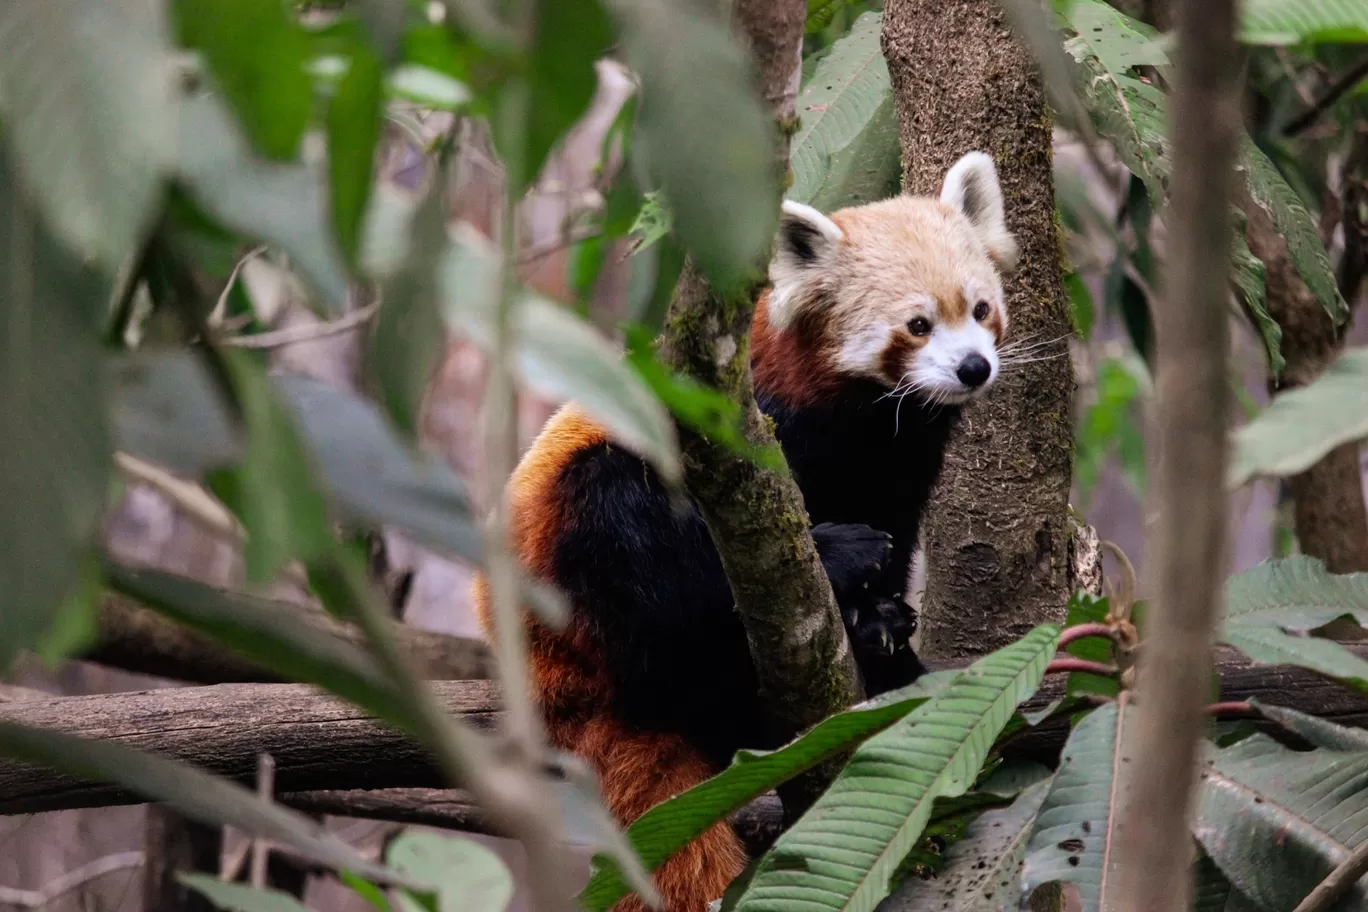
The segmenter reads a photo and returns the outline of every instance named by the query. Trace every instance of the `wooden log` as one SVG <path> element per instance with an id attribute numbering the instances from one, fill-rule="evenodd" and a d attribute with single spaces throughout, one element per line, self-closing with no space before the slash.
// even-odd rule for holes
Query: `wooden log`
<path id="1" fill-rule="evenodd" d="M 355 707 L 304 684 L 229 684 L 131 693 L 0 702 L 0 719 L 92 738 L 104 738 L 187 762 L 247 785 L 254 781 L 258 753 L 268 752 L 275 758 L 277 789 L 286 803 L 317 812 L 476 828 L 481 826 L 457 793 L 441 797 L 411 789 L 439 789 L 446 784 L 425 750 Z M 1340 724 L 1368 727 L 1368 697 L 1313 673 L 1289 666 L 1254 666 L 1232 650 L 1222 648 L 1217 656 L 1224 700 L 1257 699 L 1311 713 Z M 140 798 L 114 785 L 86 782 L 34 767 L 0 760 L 0 815 L 135 803 Z M 499 718 L 497 687 L 489 680 L 431 683 L 442 704 L 478 728 L 491 729 Z M 1067 724 L 1062 720 L 1026 730 L 1004 750 L 1009 756 L 1053 763 L 1067 735 Z M 1052 676 L 1026 706 L 1037 709 L 1063 693 L 1063 676 Z M 1368 657 L 1368 645 L 1349 645 L 1357 655 Z"/>
<path id="2" fill-rule="evenodd" d="M 126 598 L 110 594 L 102 601 L 96 640 L 82 658 L 119 669 L 200 684 L 248 682 L 281 682 L 283 678 Z M 494 664 L 487 646 L 479 640 L 458 637 L 399 624 L 397 632 L 404 647 L 424 676 L 431 680 L 470 680 L 491 678 Z M 364 637 L 355 627 L 340 622 L 319 608 L 280 601 L 278 609 L 299 614 L 321 629 L 361 646 Z"/>

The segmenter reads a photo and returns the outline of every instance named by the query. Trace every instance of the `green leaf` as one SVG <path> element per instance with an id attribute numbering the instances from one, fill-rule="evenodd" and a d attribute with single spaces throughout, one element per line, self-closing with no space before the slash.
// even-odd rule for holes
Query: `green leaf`
<path id="1" fill-rule="evenodd" d="M 1232 235 L 1232 274 L 1240 299 L 1264 343 L 1272 373 L 1275 377 L 1281 375 L 1285 365 L 1285 359 L 1281 353 L 1282 329 L 1267 309 L 1265 264 L 1249 249 L 1244 228 L 1246 220 L 1243 213 L 1236 212 L 1237 229 Z"/>
<path id="2" fill-rule="evenodd" d="M 324 176 L 312 165 L 265 162 L 252 155 L 219 100 L 209 95 L 184 100 L 181 109 L 179 173 L 191 198 L 219 222 L 247 238 L 269 244 L 290 256 L 292 263 L 312 285 L 328 310 L 338 315 L 345 311 L 348 298 L 347 270 L 333 239 L 324 192 Z"/>
<path id="3" fill-rule="evenodd" d="M 227 882 L 208 875 L 177 872 L 177 880 L 209 899 L 216 907 L 233 912 L 308 912 L 307 908 L 290 894 L 274 889 L 253 887 L 243 884 Z"/>
<path id="4" fill-rule="evenodd" d="M 1039 812 L 1027 852 L 1023 873 L 1023 888 L 1027 893 L 1044 884 L 1055 882 L 1072 883 L 1078 888 L 1084 912 L 1110 908 L 1106 903 L 1112 875 L 1110 854 L 1125 786 L 1115 776 L 1125 723 L 1132 721 L 1128 707 L 1110 703 L 1091 712 L 1074 728 L 1063 750 L 1061 764 L 1054 777 L 1049 794 Z"/>
<path id="5" fill-rule="evenodd" d="M 518 186 L 536 177 L 554 144 L 581 118 L 593 97 L 597 84 L 594 62 L 606 53 L 616 36 L 613 24 L 599 0 L 538 0 L 534 13 L 535 33 L 529 54 L 527 123 L 524 174 L 513 179 Z"/>
<path id="6" fill-rule="evenodd" d="M 1223 633 L 1220 639 L 1257 663 L 1272 665 L 1295 665 L 1321 673 L 1363 691 L 1368 691 L 1368 662 L 1334 641 L 1312 636 L 1294 636 L 1274 627 L 1229 627 Z"/>
<path id="7" fill-rule="evenodd" d="M 801 905 L 810 909 L 872 910 L 887 894 L 891 875 L 922 833 L 937 798 L 962 796 L 973 783 L 994 740 L 1020 703 L 1035 691 L 1057 646 L 1058 628 L 1040 625 L 1021 640 L 978 661 L 955 677 L 946 689 L 892 727 L 861 745 L 831 787 L 776 843 L 764 859 L 738 907 L 738 912 Z"/>
<path id="8" fill-rule="evenodd" d="M 998 912 L 1015 907 L 1022 897 L 1020 874 L 1032 828 L 1050 787 L 1050 781 L 1041 781 L 1025 789 L 1010 807 L 982 814 L 968 828 L 963 837 L 946 851 L 943 865 L 932 882 L 910 881 L 896 893 L 892 901 L 901 912 L 939 912 L 952 909 L 956 912 Z"/>
<path id="9" fill-rule="evenodd" d="M 1289 185 L 1272 161 L 1246 136 L 1242 144 L 1240 165 L 1250 194 L 1255 203 L 1268 213 L 1278 233 L 1286 242 L 1288 254 L 1304 282 L 1337 326 L 1345 322 L 1349 315 L 1349 307 L 1341 295 L 1316 221 L 1308 211 L 1295 190 Z"/>
<path id="10" fill-rule="evenodd" d="M 222 362 L 229 372 L 245 429 L 245 443 L 242 459 L 233 477 L 237 511 L 247 534 L 244 556 L 249 581 L 267 582 L 291 558 L 306 560 L 328 552 L 334 545 L 327 507 L 314 484 L 315 473 L 289 412 L 260 365 L 245 353 L 228 350 L 221 352 Z"/>
<path id="11" fill-rule="evenodd" d="M 609 0 L 607 5 L 619 21 L 628 60 L 642 80 L 642 103 L 634 152 L 640 150 L 668 201 L 679 237 L 711 280 L 725 287 L 753 267 L 772 242 L 778 219 L 777 186 L 773 154 L 773 125 L 758 99 L 747 58 L 722 22 L 701 14 L 700 8 L 667 0 Z"/>
<path id="12" fill-rule="evenodd" d="M 183 577 L 157 571 L 132 568 L 107 560 L 104 569 L 107 586 L 184 626 L 269 669 L 295 680 L 316 684 L 385 719 L 402 723 L 408 717 L 408 711 L 369 653 L 271 601 L 214 588 Z"/>
<path id="13" fill-rule="evenodd" d="M 1305 471 L 1339 445 L 1368 437 L 1368 356 L 1368 347 L 1345 350 L 1314 382 L 1276 395 L 1268 407 L 1251 421 L 1233 433 L 1232 452 L 1227 484 L 1236 488 L 1257 476 L 1287 477 Z"/>
<path id="14" fill-rule="evenodd" d="M 790 200 L 810 204 L 823 211 L 880 200 L 896 192 L 900 166 L 900 148 L 888 71 L 880 46 L 881 14 L 869 11 L 858 18 L 847 35 L 834 43 L 829 54 L 823 58 L 797 100 L 797 111 L 802 123 L 791 144 L 792 183 L 787 195 Z"/>
<path id="15" fill-rule="evenodd" d="M 1243 43 L 1263 45 L 1300 45 L 1318 43 L 1368 43 L 1368 9 L 1358 0 L 1243 0 L 1240 6 L 1239 38 Z"/>
<path id="16" fill-rule="evenodd" d="M 1338 725 L 1323 719 L 1290 708 L 1270 705 L 1257 700 L 1251 700 L 1249 704 L 1262 715 L 1302 738 L 1313 746 L 1330 750 L 1368 753 L 1368 733 L 1361 728 Z"/>
<path id="17" fill-rule="evenodd" d="M 426 831 L 406 830 L 389 844 L 385 859 L 389 866 L 432 888 L 439 895 L 438 912 L 503 912 L 511 901 L 514 888 L 512 875 L 497 853 L 473 840 Z M 424 907 L 402 892 L 398 897 L 400 908 L 406 912 L 424 912 Z"/>
<path id="18" fill-rule="evenodd" d="M 0 386 L 5 401 L 0 410 L 0 599 L 0 673 L 6 669 L 19 651 L 40 645 L 51 636 L 73 598 L 78 598 L 108 489 L 109 451 L 97 330 L 99 313 L 109 298 L 110 284 L 52 236 L 18 187 L 7 150 L 0 146 Z"/>
<path id="19" fill-rule="evenodd" d="M 1065 628 L 1087 623 L 1102 623 L 1106 621 L 1110 608 L 1108 599 L 1096 597 L 1080 589 L 1069 600 Z M 1115 698 L 1120 694 L 1120 684 L 1116 678 L 1082 672 L 1071 672 L 1067 680 L 1066 694 L 1089 693 Z M 1106 664 L 1114 664 L 1113 643 L 1105 637 L 1089 637 L 1073 641 L 1065 647 L 1065 651 L 1073 657 Z"/>
<path id="20" fill-rule="evenodd" d="M 1199 788 L 1194 827 L 1196 837 L 1236 890 L 1264 909 L 1292 909 L 1368 836 L 1368 754 L 1321 750 L 1298 752 L 1285 749 L 1264 735 L 1256 734 L 1226 749 L 1209 751 Z M 1360 881 L 1351 888 L 1339 908 L 1363 908 L 1368 902 L 1368 882 Z"/>
<path id="21" fill-rule="evenodd" d="M 515 370 L 522 382 L 550 399 L 571 399 L 604 425 L 613 437 L 651 462 L 667 483 L 680 478 L 677 436 L 667 411 L 630 366 L 624 362 L 619 351 L 585 321 L 569 311 L 535 295 L 527 293 L 515 302 L 512 317 L 517 343 Z M 469 233 L 449 251 L 442 268 L 441 282 L 447 322 L 455 332 L 467 337 L 488 353 L 493 343 L 493 319 L 499 295 L 497 256 L 481 238 Z"/>
<path id="22" fill-rule="evenodd" d="M 109 272 L 123 266 L 150 220 L 175 141 L 167 29 L 159 0 L 115 0 L 93 3 L 82 0 L 9 0 L 0 6 L 0 106 L 5 118 L 5 141 L 15 150 L 18 168 L 53 231 L 76 249 L 96 256 Z"/>
<path id="23" fill-rule="evenodd" d="M 348 69 L 329 105 L 327 119 L 327 137 L 333 231 L 344 257 L 355 267 L 359 261 L 363 225 L 371 190 L 374 167 L 374 153 L 381 134 L 384 97 L 384 74 L 378 57 L 365 45 L 357 45 Z"/>
<path id="24" fill-rule="evenodd" d="M 253 791 L 224 779 L 160 756 L 137 751 L 111 741 L 90 740 L 56 732 L 0 721 L 0 754 L 24 762 L 60 771 L 77 778 L 118 784 L 149 801 L 171 804 L 192 820 L 213 825 L 225 825 L 287 845 L 306 858 L 327 866 L 347 869 L 384 883 L 409 883 L 408 878 L 367 862 L 350 847 L 310 818 L 258 797 Z"/>
<path id="25" fill-rule="evenodd" d="M 174 6 L 178 36 L 182 45 L 202 52 L 218 85 L 255 148 L 269 158 L 284 160 L 294 158 L 312 112 L 313 88 L 305 67 L 309 51 L 307 36 L 282 0 L 176 0 Z"/>
<path id="26" fill-rule="evenodd" d="M 627 835 L 647 868 L 652 871 L 700 833 L 733 810 L 892 724 L 946 688 L 956 676 L 955 672 L 933 672 L 906 688 L 891 692 L 830 717 L 788 745 L 773 752 L 739 751 L 728 769 L 647 811 L 628 828 Z M 603 912 L 628 893 L 628 888 L 615 868 L 600 862 L 577 901 L 589 912 Z"/>
<path id="27" fill-rule="evenodd" d="M 445 170 L 440 172 L 409 225 L 411 241 L 401 267 L 384 282 L 381 305 L 371 339 L 371 366 L 381 400 L 393 422 L 410 437 L 416 436 L 421 404 L 446 343 L 442 317 L 439 272 L 448 243 L 447 222 L 448 197 Z"/>
<path id="28" fill-rule="evenodd" d="M 1192 908 L 1193 912 L 1236 912 L 1228 908 L 1231 894 L 1231 885 L 1219 868 L 1203 851 L 1197 861 L 1194 872 L 1195 888 Z"/>

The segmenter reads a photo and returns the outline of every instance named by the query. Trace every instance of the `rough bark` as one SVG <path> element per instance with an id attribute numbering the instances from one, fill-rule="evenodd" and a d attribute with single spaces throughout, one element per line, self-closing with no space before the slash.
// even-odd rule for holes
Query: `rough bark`
<path id="1" fill-rule="evenodd" d="M 1067 511 L 1073 461 L 1072 370 L 1064 340 L 1072 327 L 1061 277 L 1060 242 L 1054 220 L 1051 121 L 1037 68 L 1025 47 L 1012 36 L 998 0 L 888 0 L 883 18 L 883 47 L 893 87 L 903 153 L 905 193 L 937 195 L 947 170 L 965 153 L 977 149 L 991 153 L 999 170 L 1009 227 L 1021 246 L 1021 268 L 1006 281 L 1010 340 L 1056 341 L 1036 352 L 1045 359 L 1006 369 L 993 392 L 967 408 L 948 451 L 943 474 L 923 524 L 922 539 L 927 561 L 927 581 L 921 608 L 922 651 L 931 659 L 989 652 L 1014 640 L 1038 623 L 1062 620 L 1069 591 L 1070 526 Z"/>
<path id="2" fill-rule="evenodd" d="M 1247 222 L 1246 237 L 1251 250 L 1266 266 L 1265 292 L 1268 309 L 1283 331 L 1282 351 L 1286 364 L 1281 377 L 1269 379 L 1270 392 L 1284 391 L 1312 383 L 1339 354 L 1343 346 L 1343 334 L 1304 283 L 1269 215 L 1246 197 L 1243 204 Z M 1288 479 L 1293 501 L 1296 536 L 1302 552 L 1322 559 L 1334 574 L 1368 570 L 1368 513 L 1365 509 L 1358 443 L 1349 443 L 1334 450 L 1307 471 Z"/>
<path id="3" fill-rule="evenodd" d="M 1191 848 L 1186 837 L 1197 778 L 1198 744 L 1204 730 L 1214 625 L 1221 614 L 1228 510 L 1225 487 L 1230 390 L 1227 298 L 1230 273 L 1230 217 L 1236 149 L 1242 127 L 1238 102 L 1239 50 L 1235 42 L 1236 0 L 1187 0 L 1176 8 L 1179 41 L 1176 86 L 1172 101 L 1173 168 L 1166 286 L 1155 310 L 1155 377 L 1159 458 L 1152 491 L 1157 515 L 1148 546 L 1155 563 L 1155 599 L 1151 604 L 1136 688 L 1137 721 L 1125 750 L 1138 761 L 1131 765 L 1117 877 L 1119 912 L 1188 909 L 1191 895 Z"/>
<path id="4" fill-rule="evenodd" d="M 173 809 L 162 805 L 151 805 L 147 810 L 144 840 L 143 897 L 142 912 L 215 912 L 217 907 L 201 894 L 180 883 L 175 876 L 179 873 L 197 873 L 217 875 L 223 844 L 222 828 L 208 826 L 185 818 Z"/>
<path id="5" fill-rule="evenodd" d="M 276 682 L 283 678 L 127 599 L 109 594 L 102 602 L 96 641 L 83 657 L 94 662 L 135 672 L 195 683 Z M 424 677 L 433 680 L 460 680 L 483 679 L 492 676 L 492 660 L 484 642 L 401 625 L 398 630 L 402 643 Z M 279 610 L 301 613 L 322 630 L 364 646 L 364 637 L 355 627 L 339 622 L 320 609 L 284 601 L 278 603 Z"/>
<path id="6" fill-rule="evenodd" d="M 0 704 L 0 720 L 44 727 L 84 737 L 105 738 L 189 763 L 247 785 L 255 782 L 258 754 L 269 751 L 276 760 L 277 801 L 306 811 L 486 831 L 490 826 L 464 792 L 441 788 L 446 781 L 425 750 L 354 707 L 303 684 L 232 684 L 80 697 L 51 697 Z M 1292 666 L 1256 666 L 1229 648 L 1215 650 L 1223 701 L 1255 699 L 1313 714 L 1339 724 L 1368 728 L 1368 697 L 1316 674 Z M 66 809 L 138 803 L 141 799 L 116 786 L 85 782 L 38 768 L 0 761 L 0 816 Z M 433 683 L 432 687 L 445 707 L 482 730 L 494 730 L 500 714 L 497 689 L 490 681 Z M 1069 732 L 1067 718 L 1023 729 L 1003 750 L 1007 757 L 1053 765 Z M 1025 708 L 1038 710 L 1063 694 L 1064 675 L 1051 675 Z M 1359 657 L 1368 657 L 1368 645 L 1346 645 Z M 754 807 L 752 822 L 777 814 Z"/>
<path id="7" fill-rule="evenodd" d="M 857 674 L 839 612 L 810 536 L 802 495 L 789 473 L 770 471 L 682 427 L 681 440 L 686 488 L 699 507 L 720 554 L 746 631 L 765 703 L 780 725 L 794 734 L 851 703 L 858 694 Z M 762 286 L 767 263 L 756 263 L 749 279 L 722 293 L 710 288 L 696 268 L 686 266 L 669 313 L 660 354 L 674 369 L 725 392 L 742 406 L 747 439 L 757 446 L 775 446 L 774 433 L 755 405 L 749 363 L 749 333 L 755 296 Z M 795 111 L 794 75 L 799 59 L 806 5 L 798 0 L 742 0 L 735 8 L 736 21 L 752 47 L 760 87 L 779 125 L 774 198 L 777 210 L 781 193 L 778 176 L 787 172 L 789 138 Z"/>

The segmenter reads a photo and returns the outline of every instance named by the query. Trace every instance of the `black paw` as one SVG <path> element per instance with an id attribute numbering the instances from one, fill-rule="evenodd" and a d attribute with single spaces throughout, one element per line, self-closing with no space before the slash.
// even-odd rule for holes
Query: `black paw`
<path id="1" fill-rule="evenodd" d="M 842 611 L 857 663 L 864 677 L 867 696 L 874 696 L 891 689 L 908 685 L 926 671 L 912 647 L 911 638 L 917 627 L 916 612 L 900 598 L 872 597 L 863 603 L 843 606 Z"/>
<path id="2" fill-rule="evenodd" d="M 866 525 L 822 523 L 812 528 L 814 542 L 838 602 L 842 604 L 857 596 L 879 579 L 893 552 L 892 536 Z"/>

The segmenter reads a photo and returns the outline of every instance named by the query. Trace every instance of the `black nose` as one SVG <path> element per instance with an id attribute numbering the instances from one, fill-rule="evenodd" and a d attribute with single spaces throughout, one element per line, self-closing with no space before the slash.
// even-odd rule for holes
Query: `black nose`
<path id="1" fill-rule="evenodd" d="M 974 353 L 965 357 L 956 370 L 957 376 L 961 383 L 970 388 L 976 388 L 982 386 L 989 378 L 991 374 L 991 366 L 986 358 L 979 354 Z"/>

